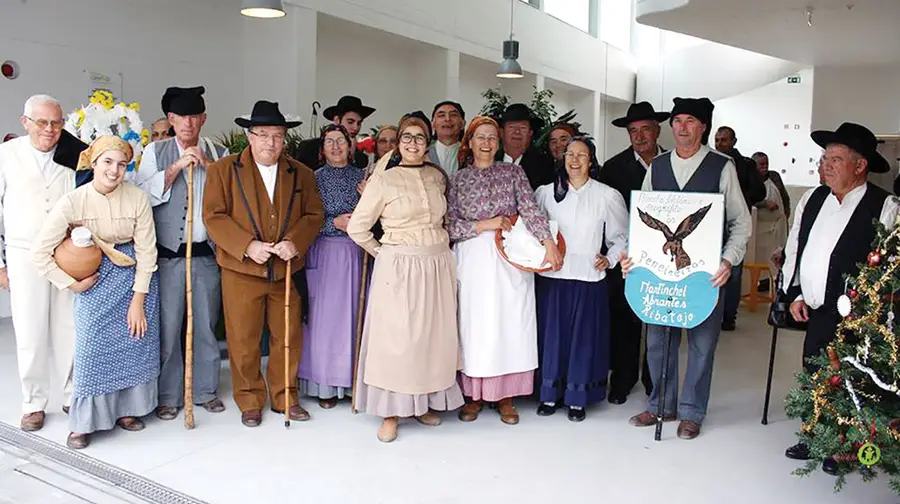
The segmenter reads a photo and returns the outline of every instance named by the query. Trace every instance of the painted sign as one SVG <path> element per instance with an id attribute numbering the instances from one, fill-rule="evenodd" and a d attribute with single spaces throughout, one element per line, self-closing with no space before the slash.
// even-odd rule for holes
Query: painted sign
<path id="1" fill-rule="evenodd" d="M 713 287 L 711 279 L 720 266 L 723 239 L 724 199 L 723 194 L 705 193 L 632 191 L 629 228 L 629 255 L 635 263 L 625 280 L 626 299 L 633 310 L 644 323 L 690 329 L 702 323 L 714 311 L 718 298 L 718 288 Z"/>

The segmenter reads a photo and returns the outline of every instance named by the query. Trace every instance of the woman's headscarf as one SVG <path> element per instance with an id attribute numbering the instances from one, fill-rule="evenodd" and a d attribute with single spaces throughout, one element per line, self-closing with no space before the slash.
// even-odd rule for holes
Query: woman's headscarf
<path id="1" fill-rule="evenodd" d="M 348 165 L 352 165 L 354 161 L 351 147 L 352 143 L 350 135 L 346 128 L 342 125 L 338 124 L 329 124 L 322 129 L 320 136 L 318 158 L 318 163 L 319 167 L 324 166 L 327 162 L 324 153 L 325 148 L 324 143 L 327 134 L 334 131 L 340 131 L 347 142 L 348 150 Z"/>
<path id="2" fill-rule="evenodd" d="M 560 202 L 566 197 L 569 186 L 568 182 L 569 178 L 566 168 L 566 160 L 564 159 L 561 167 L 557 169 L 557 176 L 554 182 L 554 198 L 556 202 Z M 570 140 L 569 145 L 579 141 L 589 148 L 590 162 L 590 166 L 588 172 L 589 176 L 599 173 L 600 166 L 596 156 L 596 147 L 592 139 L 587 136 L 576 136 Z"/>
<path id="3" fill-rule="evenodd" d="M 133 148 L 128 142 L 116 136 L 110 135 L 105 135 L 95 139 L 88 148 L 81 152 L 76 169 L 76 171 L 81 170 L 88 170 L 92 168 L 92 164 L 104 153 L 113 150 L 123 152 L 126 156 L 126 163 L 130 163 L 133 157 Z"/>
<path id="4" fill-rule="evenodd" d="M 492 118 L 485 116 L 476 116 L 471 121 L 465 131 L 458 154 L 458 165 L 460 169 L 467 167 L 473 160 L 473 154 L 470 145 L 471 141 L 474 136 L 476 130 L 481 126 L 486 124 L 491 125 L 495 128 L 499 137 L 501 129 L 498 123 Z"/>

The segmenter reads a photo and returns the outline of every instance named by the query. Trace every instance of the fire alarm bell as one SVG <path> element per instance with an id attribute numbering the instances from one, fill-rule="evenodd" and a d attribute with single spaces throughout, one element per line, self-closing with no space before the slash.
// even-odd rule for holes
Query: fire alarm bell
<path id="1" fill-rule="evenodd" d="M 11 80 L 18 77 L 19 71 L 18 66 L 15 62 L 11 61 L 4 61 L 0 66 L 0 73 L 6 78 Z"/>

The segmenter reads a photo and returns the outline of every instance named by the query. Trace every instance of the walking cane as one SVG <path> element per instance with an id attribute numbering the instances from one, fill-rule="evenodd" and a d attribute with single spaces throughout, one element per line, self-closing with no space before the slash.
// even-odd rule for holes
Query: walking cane
<path id="1" fill-rule="evenodd" d="M 770 352 L 767 377 L 766 389 L 761 423 L 764 425 L 768 425 L 768 413 L 773 375 L 773 370 L 775 358 L 778 328 L 777 326 L 773 326 L 770 347 Z"/>
<path id="2" fill-rule="evenodd" d="M 665 330 L 665 336 L 661 375 L 657 414 L 657 420 L 655 432 L 655 440 L 660 442 L 661 438 L 663 425 L 663 417 L 665 409 L 665 402 L 668 374 L 667 372 L 671 341 L 671 327 L 667 326 Z"/>
<path id="3" fill-rule="evenodd" d="M 194 190 L 193 172 L 195 164 L 191 162 L 187 169 L 187 208 L 186 212 L 187 232 L 185 265 L 186 285 L 186 302 L 187 322 L 185 340 L 184 396 L 185 408 L 185 429 L 194 429 L 193 390 L 193 315 L 192 292 L 192 253 L 193 231 L 193 198 Z"/>
<path id="4" fill-rule="evenodd" d="M 285 280 L 285 290 L 284 313 L 285 326 L 284 349 L 284 382 L 285 388 L 284 403 L 284 424 L 285 428 L 289 428 L 291 424 L 288 402 L 288 395 L 290 392 L 290 383 L 291 369 L 289 365 L 290 345 L 290 299 L 291 277 L 291 258 L 286 261 Z"/>
<path id="5" fill-rule="evenodd" d="M 368 253 L 364 250 L 362 252 L 362 265 L 361 274 L 359 304 L 357 312 L 357 319 L 355 345 L 355 354 L 352 385 L 351 396 L 352 401 L 351 406 L 351 410 L 353 414 L 358 414 L 356 389 L 358 377 L 358 372 L 363 324 L 365 311 L 365 307 L 367 284 L 367 274 L 369 259 Z"/>

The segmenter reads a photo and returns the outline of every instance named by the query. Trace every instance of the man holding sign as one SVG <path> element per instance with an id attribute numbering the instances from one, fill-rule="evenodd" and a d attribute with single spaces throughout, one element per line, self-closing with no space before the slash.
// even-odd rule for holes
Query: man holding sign
<path id="1" fill-rule="evenodd" d="M 632 425 L 642 427 L 657 425 L 660 399 L 660 389 L 664 389 L 662 419 L 668 421 L 679 417 L 678 437 L 690 440 L 698 436 L 706 413 L 710 390 L 714 357 L 723 315 L 723 292 L 720 288 L 729 280 L 733 264 L 742 262 L 751 228 L 751 221 L 731 158 L 711 150 L 706 144 L 714 106 L 708 98 L 675 98 L 670 120 L 676 148 L 654 158 L 642 185 L 642 191 L 667 192 L 666 199 L 655 198 L 663 202 L 686 203 L 695 198 L 679 197 L 677 193 L 693 193 L 723 195 L 707 199 L 718 212 L 696 205 L 672 223 L 660 222 L 650 210 L 633 211 L 629 252 L 632 256 L 643 240 L 634 236 L 637 232 L 658 234 L 651 252 L 661 259 L 625 257 L 623 252 L 621 263 L 624 277 L 634 268 L 647 277 L 647 272 L 664 274 L 684 281 L 652 282 L 629 278 L 626 282 L 626 295 L 633 310 L 647 323 L 647 358 L 654 384 L 647 410 L 629 419 Z M 720 232 L 722 236 L 721 254 L 713 254 L 720 261 L 718 266 L 706 264 L 710 284 L 696 286 L 690 282 L 694 273 L 702 272 L 705 261 L 687 245 L 693 238 L 699 253 L 706 242 L 705 248 Z M 678 350 L 682 328 L 686 328 L 689 345 L 688 367 L 680 403 L 678 399 Z M 708 309 L 698 309 L 691 313 L 693 299 L 711 298 Z M 661 310 L 651 311 L 645 304 L 650 297 Z M 638 205 L 643 193 L 636 193 L 632 200 Z M 675 344 L 667 353 L 667 336 Z M 667 379 L 662 379 L 665 359 Z M 686 295 L 687 289 L 694 289 L 691 298 Z M 677 306 L 679 296 L 684 300 L 682 306 Z M 684 308 L 680 318 L 673 314 Z M 724 223 L 721 217 L 724 198 Z"/>

